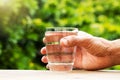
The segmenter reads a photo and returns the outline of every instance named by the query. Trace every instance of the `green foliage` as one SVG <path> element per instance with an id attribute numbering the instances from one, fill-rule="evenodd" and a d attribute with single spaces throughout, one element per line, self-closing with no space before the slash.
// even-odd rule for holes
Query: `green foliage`
<path id="1" fill-rule="evenodd" d="M 43 56 L 39 54 L 39 50 L 44 46 L 42 39 L 44 36 L 45 28 L 55 26 L 55 27 L 62 26 L 68 27 L 69 26 L 75 27 L 79 28 L 79 30 L 85 31 L 93 35 L 102 37 L 111 40 L 116 39 L 120 37 L 120 1 L 118 0 L 67 0 L 0 0 L 0 64 L 1 62 L 0 67 L 2 69 L 45 69 L 44 65 L 41 61 L 40 63 L 40 58 Z M 114 67 L 111 69 L 118 69 L 118 67 Z"/>

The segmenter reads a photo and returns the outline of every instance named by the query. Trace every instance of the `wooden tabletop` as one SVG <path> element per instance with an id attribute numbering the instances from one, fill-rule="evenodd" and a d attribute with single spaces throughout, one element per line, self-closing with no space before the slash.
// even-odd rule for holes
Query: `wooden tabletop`
<path id="1" fill-rule="evenodd" d="M 120 71 L 110 70 L 93 71 L 86 71 L 80 70 L 76 70 L 69 72 L 55 72 L 49 71 L 45 70 L 47 71 L 37 70 L 0 70 L 0 80 L 120 80 Z"/>

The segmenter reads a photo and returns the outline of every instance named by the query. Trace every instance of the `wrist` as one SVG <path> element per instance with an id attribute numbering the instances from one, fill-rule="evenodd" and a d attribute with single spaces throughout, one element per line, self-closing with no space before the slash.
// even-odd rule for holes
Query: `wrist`
<path id="1" fill-rule="evenodd" d="M 119 42 L 120 44 L 120 39 L 112 41 L 111 40 L 111 45 L 108 50 L 109 54 L 110 52 L 111 59 L 114 65 L 119 65 L 120 63 L 120 46 Z"/>

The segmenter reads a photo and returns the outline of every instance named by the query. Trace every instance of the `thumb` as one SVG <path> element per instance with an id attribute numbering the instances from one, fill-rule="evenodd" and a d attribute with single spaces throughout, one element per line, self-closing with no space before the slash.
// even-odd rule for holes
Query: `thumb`
<path id="1" fill-rule="evenodd" d="M 79 30 L 78 35 L 73 35 L 65 37 L 60 40 L 61 45 L 64 46 L 68 47 L 77 46 L 81 46 L 86 45 L 87 46 L 93 37 L 93 36 L 89 34 L 82 31 L 80 31 Z"/>
<path id="2" fill-rule="evenodd" d="M 110 46 L 108 41 L 104 39 L 96 37 L 90 36 L 83 36 L 77 35 L 79 36 L 71 35 L 73 36 L 69 36 L 62 38 L 60 42 L 62 46 L 69 47 L 77 46 L 82 47 L 84 47 L 90 54 L 98 56 L 105 56 L 106 54 L 104 53 L 107 53 L 107 48 Z"/>
<path id="3" fill-rule="evenodd" d="M 84 37 L 73 35 L 72 36 L 68 36 L 61 39 L 60 42 L 62 46 L 69 47 L 78 46 L 87 48 L 88 46 L 89 45 L 93 43 L 93 38 L 88 37 Z"/>

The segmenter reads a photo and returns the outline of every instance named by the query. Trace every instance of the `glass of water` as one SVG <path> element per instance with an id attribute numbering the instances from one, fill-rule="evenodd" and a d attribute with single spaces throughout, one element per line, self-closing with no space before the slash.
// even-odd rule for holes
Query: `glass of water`
<path id="1" fill-rule="evenodd" d="M 46 46 L 47 56 L 49 68 L 51 71 L 72 71 L 74 62 L 74 56 L 76 49 L 75 45 L 74 47 L 64 47 L 60 45 L 60 42 L 61 38 L 72 35 L 77 35 L 78 31 L 78 30 L 77 28 L 67 27 L 54 27 L 52 28 L 47 28 L 46 31 L 45 36 L 46 42 Z"/>

